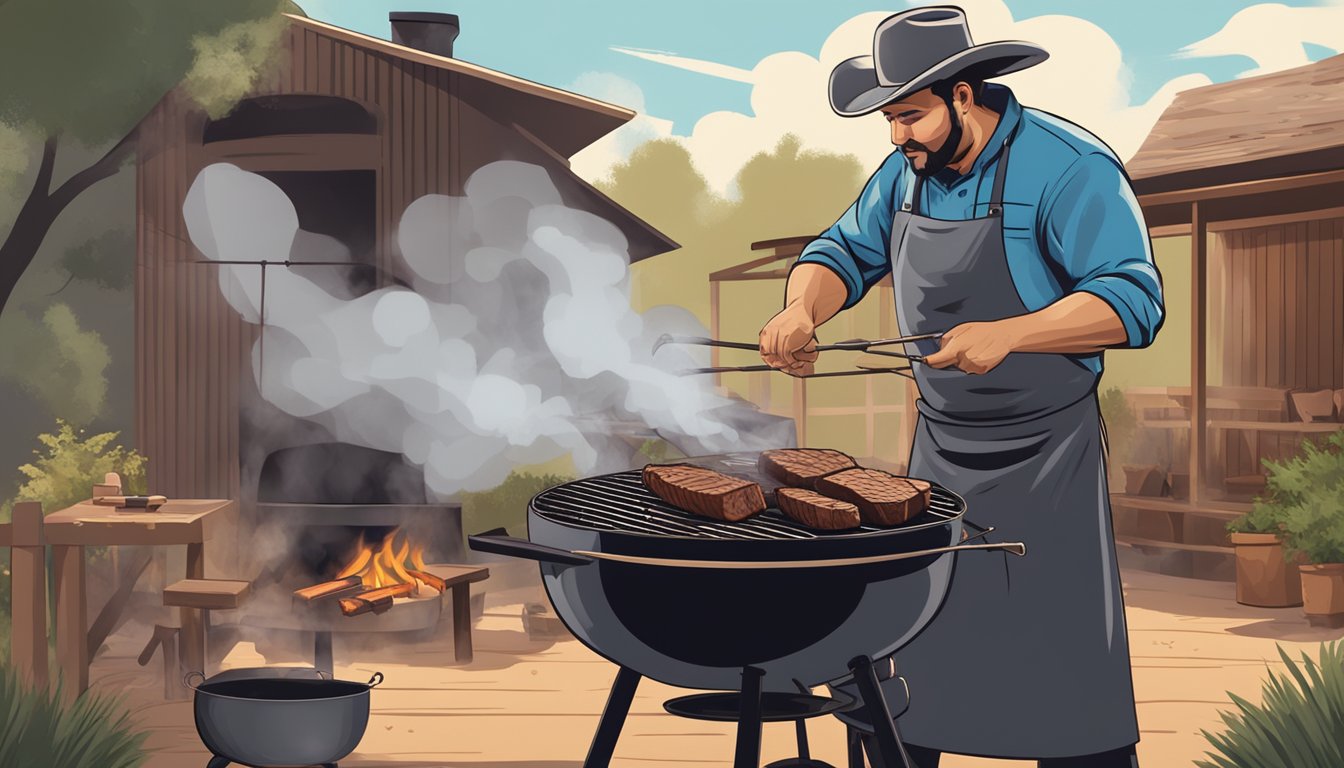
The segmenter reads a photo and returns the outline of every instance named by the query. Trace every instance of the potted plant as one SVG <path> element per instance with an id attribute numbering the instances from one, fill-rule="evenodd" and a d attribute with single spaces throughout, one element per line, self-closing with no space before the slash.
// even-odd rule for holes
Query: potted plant
<path id="1" fill-rule="evenodd" d="M 1262 607 L 1288 607 L 1303 605 L 1300 571 L 1296 567 L 1301 561 L 1288 563 L 1284 549 L 1278 506 L 1257 500 L 1251 511 L 1228 523 L 1227 528 L 1235 550 L 1236 576 L 1236 601 L 1241 604 Z"/>
<path id="2" fill-rule="evenodd" d="M 1304 611 L 1313 626 L 1344 627 L 1344 430 L 1333 433 L 1321 447 L 1306 439 L 1299 454 L 1282 462 L 1264 461 L 1270 472 L 1271 499 L 1285 534 L 1285 550 L 1290 557 L 1301 554 L 1307 564 L 1300 565 Z"/>

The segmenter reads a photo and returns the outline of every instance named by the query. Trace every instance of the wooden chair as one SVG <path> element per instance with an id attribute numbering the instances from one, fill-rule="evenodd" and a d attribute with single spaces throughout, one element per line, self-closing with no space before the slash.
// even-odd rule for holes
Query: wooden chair
<path id="1" fill-rule="evenodd" d="M 185 674 L 194 671 L 206 674 L 206 633 L 209 627 L 209 610 L 235 609 L 244 604 L 250 595 L 251 583 L 246 581 L 207 579 L 184 579 L 165 588 L 163 600 L 165 606 L 180 608 L 180 626 L 156 624 L 153 636 L 139 657 L 140 666 L 147 665 L 155 650 L 162 646 L 164 659 L 165 698 L 174 699 L 185 695 L 183 679 Z"/>

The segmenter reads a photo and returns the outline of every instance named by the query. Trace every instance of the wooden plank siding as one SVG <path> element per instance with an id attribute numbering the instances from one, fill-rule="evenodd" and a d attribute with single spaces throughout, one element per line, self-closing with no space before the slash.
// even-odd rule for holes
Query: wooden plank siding
<path id="1" fill-rule="evenodd" d="M 1223 228 L 1211 237 L 1212 288 L 1222 305 L 1210 308 L 1219 315 L 1220 332 L 1214 337 L 1222 349 L 1222 384 L 1229 386 L 1257 386 L 1295 390 L 1344 389 L 1344 216 L 1237 229 Z M 1262 458 L 1279 459 L 1296 452 L 1303 435 L 1244 430 L 1224 430 L 1215 449 L 1223 454 L 1218 469 L 1231 476 L 1263 473 Z M 1254 412 L 1211 412 L 1211 418 L 1255 419 Z"/>
<path id="2" fill-rule="evenodd" d="M 251 353 L 260 329 L 239 317 L 221 293 L 218 266 L 196 263 L 204 257 L 191 244 L 181 210 L 182 200 L 199 170 L 217 158 L 209 157 L 201 142 L 206 119 L 182 95 L 170 93 L 143 122 L 137 159 L 136 366 L 136 421 L 140 450 L 148 457 L 149 489 L 173 498 L 241 498 L 239 412 L 251 383 Z M 376 115 L 379 133 L 376 169 L 375 263 L 383 286 L 397 261 L 396 220 L 413 199 L 427 193 L 460 194 L 461 181 L 456 140 L 458 75 L 375 52 L 296 24 L 287 32 L 288 59 L 263 81 L 255 95 L 316 94 L 349 99 Z M 265 157 L 251 157 L 248 170 L 266 171 Z M 242 280 L 259 281 L 261 276 L 243 272 Z"/>

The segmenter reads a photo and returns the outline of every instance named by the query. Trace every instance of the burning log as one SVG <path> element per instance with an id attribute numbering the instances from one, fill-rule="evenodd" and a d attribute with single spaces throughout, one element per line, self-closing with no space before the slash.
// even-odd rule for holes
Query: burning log
<path id="1" fill-rule="evenodd" d="M 358 592 L 363 589 L 362 579 L 358 576 L 350 576 L 345 578 L 329 581 L 293 591 L 296 596 L 310 602 L 326 598 L 347 596 Z"/>
<path id="2" fill-rule="evenodd" d="M 342 613 L 346 616 L 356 616 L 371 612 L 378 614 L 382 613 L 391 608 L 395 597 L 409 596 L 414 589 L 414 583 L 407 583 L 378 588 L 338 600 Z"/>
<path id="3" fill-rule="evenodd" d="M 446 591 L 447 585 L 445 580 L 435 575 L 422 570 L 408 570 L 409 575 L 417 580 L 441 593 Z"/>

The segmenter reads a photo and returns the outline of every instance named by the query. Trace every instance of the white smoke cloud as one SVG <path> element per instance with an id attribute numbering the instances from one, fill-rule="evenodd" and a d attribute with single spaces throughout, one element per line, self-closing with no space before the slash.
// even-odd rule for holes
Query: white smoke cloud
<path id="1" fill-rule="evenodd" d="M 762 59 L 749 71 L 671 54 L 616 50 L 697 74 L 751 83 L 751 114 L 720 110 L 701 117 L 687 137 L 672 137 L 670 124 L 638 119 L 574 156 L 573 169 L 587 179 L 607 177 L 612 165 L 630 155 L 619 151 L 634 134 L 648 139 L 651 127 L 659 130 L 657 137 L 681 141 L 716 192 L 732 195 L 733 177 L 754 154 L 771 150 L 787 132 L 799 136 L 805 148 L 858 156 L 866 171 L 873 172 L 891 150 L 888 126 L 880 115 L 845 119 L 834 114 L 826 98 L 830 71 L 839 63 L 853 56 L 871 53 L 873 32 L 889 12 L 864 13 L 847 20 L 828 35 L 817 56 L 797 51 L 778 52 Z M 1039 108 L 1072 121 L 1097 134 L 1125 161 L 1137 150 L 1153 124 L 1179 91 L 1210 83 L 1203 74 L 1185 75 L 1168 81 L 1144 103 L 1131 104 L 1130 73 L 1119 47 L 1105 31 L 1085 19 L 1066 15 L 1044 15 L 1016 22 L 1004 0 L 965 0 L 957 4 L 965 9 L 974 41 L 1025 40 L 1040 44 L 1052 54 L 1045 63 L 996 80 L 1012 87 L 1024 105 Z"/>
<path id="2" fill-rule="evenodd" d="M 252 349 L 261 395 L 284 412 L 323 424 L 339 440 L 402 454 L 424 466 L 428 491 L 441 496 L 494 487 L 517 465 L 541 463 L 569 453 L 582 473 L 600 465 L 606 419 L 632 420 L 689 440 L 707 452 L 765 448 L 780 436 L 730 425 L 733 402 L 714 394 L 708 377 L 679 377 L 672 370 L 706 364 L 703 348 L 665 347 L 654 361 L 651 348 L 659 334 L 704 335 L 704 330 L 685 309 L 663 308 L 640 315 L 630 307 L 626 240 L 614 225 L 590 213 L 565 207 L 544 168 L 516 162 L 495 162 L 472 175 L 461 198 L 430 194 L 413 202 L 403 214 L 397 233 L 410 287 L 392 286 L 349 299 L 320 285 L 321 268 L 267 267 L 263 345 Z M 211 260 L 285 261 L 300 242 L 310 255 L 321 241 L 300 230 L 293 204 L 273 182 L 225 163 L 207 166 L 194 181 L 183 207 L 192 242 Z M 252 323 L 261 320 L 261 284 L 258 267 L 220 265 L 221 289 L 231 305 Z"/>

